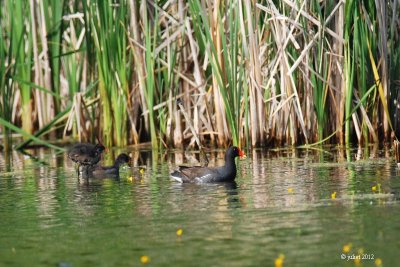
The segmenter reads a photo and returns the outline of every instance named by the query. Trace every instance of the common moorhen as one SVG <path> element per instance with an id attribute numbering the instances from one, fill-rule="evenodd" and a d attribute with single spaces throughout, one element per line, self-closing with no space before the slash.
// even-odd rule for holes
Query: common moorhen
<path id="1" fill-rule="evenodd" d="M 171 173 L 171 177 L 176 180 L 182 183 L 202 183 L 225 182 L 231 182 L 235 180 L 236 174 L 236 170 L 235 159 L 237 156 L 241 157 L 245 156 L 244 152 L 237 147 L 234 146 L 227 149 L 225 156 L 225 165 L 218 167 L 199 167 L 201 166 L 190 167 L 180 166 L 178 171 Z"/>
<path id="2" fill-rule="evenodd" d="M 117 156 L 113 166 L 94 166 L 88 167 L 87 166 L 88 170 L 87 172 L 89 176 L 101 178 L 99 177 L 119 177 L 119 167 L 122 165 L 131 161 L 131 159 L 127 154 L 123 153 Z"/>
<path id="3" fill-rule="evenodd" d="M 68 157 L 73 161 L 78 164 L 78 176 L 79 174 L 79 168 L 81 165 L 90 167 L 96 164 L 100 161 L 102 152 L 106 149 L 105 148 L 104 146 L 100 144 L 92 145 L 94 144 L 84 143 L 78 143 L 71 147 L 68 152 Z"/>

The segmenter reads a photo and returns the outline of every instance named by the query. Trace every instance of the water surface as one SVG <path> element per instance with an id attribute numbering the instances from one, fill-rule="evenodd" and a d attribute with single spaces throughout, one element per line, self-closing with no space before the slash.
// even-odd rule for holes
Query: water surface
<path id="1" fill-rule="evenodd" d="M 238 175 L 234 184 L 215 184 L 203 185 L 179 184 L 169 178 L 169 173 L 179 164 L 198 164 L 199 153 L 178 151 L 130 151 L 134 159 L 134 168 L 122 170 L 120 179 L 78 179 L 73 163 L 63 154 L 57 155 L 51 150 L 28 150 L 29 155 L 13 153 L 9 165 L 0 154 L 0 266 L 141 266 L 140 257 L 144 255 L 151 259 L 146 266 L 273 266 L 280 253 L 284 255 L 284 266 L 355 266 L 355 261 L 346 259 L 353 254 L 373 258 L 361 260 L 362 266 L 374 266 L 377 258 L 381 259 L 384 266 L 396 266 L 398 262 L 400 223 L 400 173 L 389 150 L 374 148 L 347 150 L 332 147 L 318 150 L 294 149 L 248 151 L 247 158 L 238 161 Z M 210 165 L 223 164 L 223 150 L 210 152 Z M 349 252 L 342 252 L 345 245 L 351 247 Z M 182 229 L 182 236 L 177 235 L 177 229 Z M 110 163 L 111 154 L 104 161 Z"/>

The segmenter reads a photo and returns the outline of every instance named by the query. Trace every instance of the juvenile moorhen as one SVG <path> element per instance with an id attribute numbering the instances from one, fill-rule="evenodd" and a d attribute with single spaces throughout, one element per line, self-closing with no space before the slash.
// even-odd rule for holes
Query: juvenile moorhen
<path id="1" fill-rule="evenodd" d="M 68 152 L 68 157 L 78 165 L 78 176 L 79 174 L 79 168 L 81 165 L 90 167 L 96 164 L 100 161 L 102 152 L 106 149 L 105 148 L 104 146 L 100 144 L 92 145 L 94 144 L 84 143 L 78 143 L 71 147 Z"/>
<path id="2" fill-rule="evenodd" d="M 236 170 L 235 159 L 237 156 L 241 157 L 245 156 L 244 152 L 237 147 L 234 146 L 227 149 L 225 156 L 225 165 L 218 167 L 199 167 L 201 166 L 190 167 L 180 166 L 178 171 L 171 173 L 171 177 L 176 180 L 182 183 L 202 183 L 225 182 L 231 182 L 235 180 L 236 174 Z"/>
<path id="3" fill-rule="evenodd" d="M 131 161 L 131 159 L 127 154 L 123 153 L 116 158 L 114 165 L 110 166 L 94 166 L 88 167 L 87 166 L 88 170 L 87 172 L 89 176 L 97 178 L 104 177 L 119 177 L 119 167 L 122 165 Z"/>

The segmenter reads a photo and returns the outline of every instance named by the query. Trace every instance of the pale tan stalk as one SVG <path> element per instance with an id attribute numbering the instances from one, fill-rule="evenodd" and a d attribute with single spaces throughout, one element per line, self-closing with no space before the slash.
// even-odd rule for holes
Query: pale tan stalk
<path id="1" fill-rule="evenodd" d="M 363 117 L 363 121 L 366 123 L 369 130 L 369 132 L 372 136 L 374 144 L 375 143 L 379 143 L 379 140 L 376 131 L 372 125 L 372 124 L 364 107 L 361 102 L 360 107 L 360 109 Z M 356 93 L 355 95 L 355 99 L 359 102 L 360 102 L 360 100 Z"/>
<path id="2" fill-rule="evenodd" d="M 39 71 L 43 76 L 41 85 L 47 89 L 51 90 L 51 70 L 48 55 L 47 31 L 46 27 L 44 9 L 44 4 L 41 0 L 39 4 L 40 12 L 40 16 L 38 12 L 39 19 L 38 22 L 42 48 L 42 53 L 41 51 L 42 57 L 41 64 L 43 67 L 43 73 L 40 67 Z M 46 108 L 42 122 L 45 123 L 39 127 L 42 128 L 46 124 L 51 121 L 54 116 L 55 111 L 54 108 L 55 103 L 53 98 L 50 94 L 46 94 L 43 92 L 39 93 L 45 102 L 45 108 Z"/>
<path id="3" fill-rule="evenodd" d="M 224 103 L 222 98 L 218 84 L 216 75 L 220 74 L 214 74 L 212 78 L 212 86 L 214 101 L 215 115 L 215 119 L 216 127 L 218 134 L 218 146 L 224 146 L 226 142 L 226 136 L 228 136 L 225 121 L 226 123 Z M 218 9 L 220 4 L 220 0 L 216 0 L 214 3 L 212 16 L 210 16 L 211 21 L 210 24 L 212 34 L 213 42 L 216 48 L 217 58 L 211 59 L 219 62 L 216 64 L 220 64 L 222 71 L 221 75 L 225 74 L 224 73 L 222 54 L 223 53 L 222 48 L 220 32 L 218 22 Z M 212 2 L 207 2 L 210 9 L 212 6 Z M 225 85 L 225 78 L 222 75 L 221 79 Z"/>
<path id="4" fill-rule="evenodd" d="M 200 123 L 203 119 L 199 118 L 199 114 L 204 114 L 205 113 L 207 117 L 207 121 L 210 122 L 211 120 L 210 116 L 208 116 L 209 112 L 205 112 L 208 106 L 207 104 L 205 86 L 205 82 L 200 71 L 200 65 L 198 61 L 198 48 L 195 43 L 192 33 L 190 22 L 187 17 L 185 21 L 186 30 L 186 34 L 188 38 L 191 52 L 194 66 L 193 75 L 195 80 L 196 86 L 199 91 L 199 95 L 195 104 L 194 121 L 196 121 L 195 126 L 198 133 L 201 127 L 201 123 Z M 213 132 L 212 123 L 204 123 L 205 126 L 208 132 Z M 210 134 L 211 142 L 214 142 L 214 134 Z M 197 107 L 201 107 L 199 113 L 197 108 Z"/>
<path id="5" fill-rule="evenodd" d="M 250 76 L 247 78 L 249 86 L 249 94 L 250 120 L 250 124 L 249 128 L 251 137 L 251 144 L 254 148 L 256 146 L 259 140 L 260 134 L 263 130 L 259 128 L 258 98 L 259 100 L 258 84 L 261 84 L 259 76 L 255 82 L 254 75 L 255 70 L 252 68 L 254 63 L 253 61 L 257 61 L 258 58 L 255 59 L 254 42 L 254 35 L 251 22 L 252 15 L 249 15 L 249 1 L 247 1 L 245 7 L 243 6 L 242 1 L 239 1 L 239 9 L 241 21 L 240 26 L 243 39 L 243 50 L 246 57 L 250 58 L 250 61 L 247 67 L 251 70 L 247 73 Z M 246 32 L 245 21 L 242 14 L 246 11 L 247 21 L 247 30 Z M 245 9 L 243 12 L 243 7 Z M 261 105 L 264 106 L 264 103 Z"/>
<path id="6" fill-rule="evenodd" d="M 354 127 L 357 137 L 358 142 L 360 145 L 361 141 L 361 137 L 362 137 L 360 128 L 359 124 L 359 120 L 357 114 L 358 113 L 353 113 L 352 116 L 353 123 Z"/>
<path id="7" fill-rule="evenodd" d="M 254 99 L 256 107 L 256 113 L 253 115 L 255 124 L 251 126 L 254 133 L 255 139 L 253 139 L 252 145 L 256 146 L 258 141 L 259 142 L 264 145 L 265 139 L 264 131 L 265 125 L 265 108 L 263 99 L 263 95 L 261 92 L 262 77 L 261 74 L 261 68 L 259 60 L 260 58 L 260 49 L 257 39 L 258 41 L 257 31 L 254 29 L 253 24 L 254 21 L 258 21 L 258 13 L 256 9 L 251 10 L 251 6 L 250 0 L 246 0 L 247 25 L 248 31 L 250 63 L 248 66 L 249 67 L 250 85 L 250 90 L 253 90 L 255 99 Z M 253 21 L 253 16 L 251 11 L 257 14 Z"/>
<path id="8" fill-rule="evenodd" d="M 136 73 L 136 78 L 138 79 L 139 83 L 140 98 L 143 111 L 147 111 L 147 102 L 145 98 L 145 90 L 146 92 L 145 85 L 146 87 L 145 78 L 144 61 L 143 52 L 140 48 L 135 45 L 132 46 L 134 57 L 134 61 Z M 138 12 L 138 8 L 137 6 L 138 2 L 134 0 L 128 0 L 128 2 L 131 12 L 130 11 L 131 16 L 130 23 L 130 31 L 132 35 L 132 39 L 138 44 L 142 45 L 143 42 L 140 33 L 141 32 L 140 27 L 140 22 L 137 16 Z M 144 116 L 146 130 L 149 131 L 149 121 L 148 114 Z M 137 126 L 131 125 L 132 128 Z"/>
<path id="9" fill-rule="evenodd" d="M 40 84 L 39 60 L 38 43 L 37 41 L 36 22 L 35 7 L 34 0 L 30 0 L 30 9 L 32 21 L 31 29 L 32 33 L 33 56 L 34 60 L 33 64 L 34 76 L 34 83 L 36 84 Z M 36 96 L 35 101 L 36 99 L 36 107 L 38 114 L 38 119 L 39 125 L 44 125 L 43 118 L 44 109 L 44 105 L 42 102 L 41 94 L 40 94 L 39 90 L 34 90 Z"/>
<path id="10" fill-rule="evenodd" d="M 171 103 L 173 104 L 173 108 L 174 124 L 175 125 L 173 133 L 173 140 L 175 147 L 183 147 L 184 136 L 183 135 L 182 119 L 181 114 L 178 109 L 178 107 L 176 103 Z M 183 11 L 184 7 L 184 4 L 182 0 L 178 0 L 178 4 L 177 9 L 174 7 L 175 12 L 179 13 L 178 14 L 179 21 L 183 24 L 184 20 L 184 15 Z M 184 37 L 181 31 L 180 33 L 177 37 L 177 42 L 178 48 L 183 48 L 183 41 Z M 178 63 L 180 67 L 180 70 L 182 70 L 184 58 L 183 59 L 181 54 L 180 56 L 179 54 Z M 185 81 L 186 80 L 180 80 L 182 81 L 178 82 L 178 86 L 182 86 Z M 187 94 L 188 93 L 183 91 L 183 95 Z M 178 92 L 182 92 L 182 89 L 178 90 Z M 170 94 L 170 98 L 172 99 L 172 94 Z M 186 84 L 188 84 L 187 81 Z"/>

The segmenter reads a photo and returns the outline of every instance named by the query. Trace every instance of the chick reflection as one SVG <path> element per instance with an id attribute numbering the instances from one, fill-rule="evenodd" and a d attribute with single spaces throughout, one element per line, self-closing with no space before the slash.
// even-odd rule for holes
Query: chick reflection
<path id="1" fill-rule="evenodd" d="M 113 183 L 120 183 L 120 177 L 94 177 L 84 176 L 86 177 L 79 178 L 78 181 L 78 186 L 79 188 L 88 192 L 98 192 L 102 190 L 102 188 Z"/>

